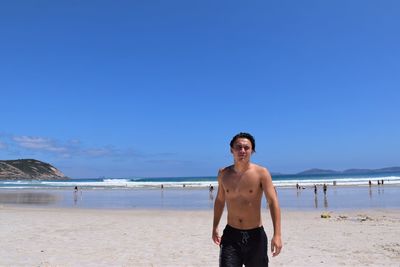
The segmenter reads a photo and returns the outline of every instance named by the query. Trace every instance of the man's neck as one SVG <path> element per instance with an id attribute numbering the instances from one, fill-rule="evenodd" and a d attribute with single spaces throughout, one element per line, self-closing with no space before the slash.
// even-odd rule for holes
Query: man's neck
<path id="1" fill-rule="evenodd" d="M 250 164 L 250 162 L 248 161 L 244 162 L 238 161 L 240 162 L 236 161 L 234 164 L 234 171 L 238 173 L 244 173 L 248 168 L 249 170 Z"/>

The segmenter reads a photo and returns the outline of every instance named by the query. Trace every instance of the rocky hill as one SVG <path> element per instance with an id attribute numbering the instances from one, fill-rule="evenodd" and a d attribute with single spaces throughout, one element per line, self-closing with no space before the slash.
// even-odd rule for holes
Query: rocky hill
<path id="1" fill-rule="evenodd" d="M 63 173 L 53 166 L 47 163 L 33 159 L 20 159 L 16 160 L 0 160 L 0 179 L 3 180 L 56 180 L 69 179 Z"/>
<path id="2" fill-rule="evenodd" d="M 314 168 L 314 169 L 305 170 L 305 171 L 297 173 L 297 175 L 312 175 L 333 174 L 340 173 L 337 171 L 331 170 L 327 170 Z"/>
<path id="3" fill-rule="evenodd" d="M 343 171 L 343 173 L 348 174 L 357 174 L 382 173 L 395 173 L 400 172 L 400 167 L 386 167 L 388 168 L 372 169 L 350 169 Z"/>

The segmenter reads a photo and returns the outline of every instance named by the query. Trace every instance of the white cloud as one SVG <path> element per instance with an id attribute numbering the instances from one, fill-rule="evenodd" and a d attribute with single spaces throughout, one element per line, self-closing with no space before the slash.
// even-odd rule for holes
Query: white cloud
<path id="1" fill-rule="evenodd" d="M 82 154 L 90 156 L 99 157 L 104 156 L 111 155 L 113 154 L 112 151 L 106 148 L 90 148 L 92 149 L 87 149 L 82 151 Z"/>
<path id="2" fill-rule="evenodd" d="M 24 148 L 30 149 L 33 150 L 45 151 L 57 153 L 66 153 L 68 150 L 68 148 L 62 146 L 58 146 L 53 140 L 46 138 L 39 137 L 21 136 L 14 136 L 13 139 L 18 145 Z"/>
<path id="3" fill-rule="evenodd" d="M 46 153 L 50 153 L 55 154 L 64 158 L 77 157 L 100 158 L 100 157 L 121 158 L 127 157 L 130 158 L 139 156 L 136 152 L 131 149 L 117 149 L 111 146 L 97 147 L 85 147 L 80 141 L 76 139 L 67 141 L 68 142 L 62 142 L 47 138 L 35 136 L 13 136 L 11 139 L 13 144 L 14 144 L 21 148 L 26 149 L 37 152 Z"/>

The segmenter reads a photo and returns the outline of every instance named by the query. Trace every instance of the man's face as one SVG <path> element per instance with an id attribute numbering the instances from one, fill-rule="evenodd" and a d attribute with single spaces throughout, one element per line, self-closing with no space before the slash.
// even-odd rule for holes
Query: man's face
<path id="1" fill-rule="evenodd" d="M 232 149 L 231 147 L 231 152 L 233 155 L 235 160 L 238 161 L 248 161 L 253 151 L 251 141 L 246 138 L 238 138 L 234 143 Z"/>

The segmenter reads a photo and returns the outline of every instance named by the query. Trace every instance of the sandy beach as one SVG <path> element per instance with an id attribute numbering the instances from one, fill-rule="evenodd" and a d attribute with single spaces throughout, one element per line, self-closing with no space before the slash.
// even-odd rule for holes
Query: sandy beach
<path id="1" fill-rule="evenodd" d="M 121 210 L 19 207 L 1 206 L 0 211 L 0 266 L 218 266 L 218 247 L 211 242 L 212 211 Z M 278 257 L 270 258 L 270 266 L 400 266 L 400 210 L 371 210 L 338 212 L 328 212 L 331 218 L 321 218 L 321 214 L 328 214 L 320 211 L 290 211 L 282 210 L 282 220 L 284 249 Z M 266 211 L 264 215 L 264 226 L 269 237 L 273 234 L 269 215 Z M 225 222 L 225 217 L 220 226 L 221 233 Z"/>

